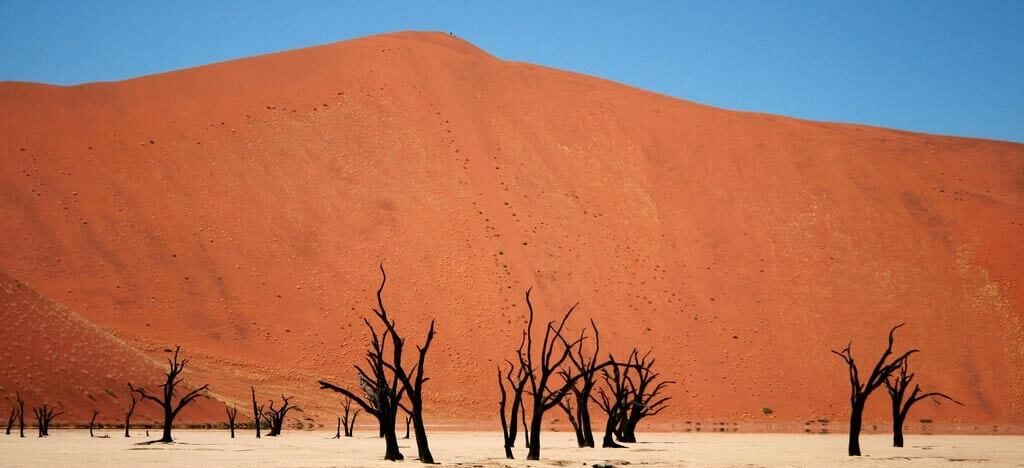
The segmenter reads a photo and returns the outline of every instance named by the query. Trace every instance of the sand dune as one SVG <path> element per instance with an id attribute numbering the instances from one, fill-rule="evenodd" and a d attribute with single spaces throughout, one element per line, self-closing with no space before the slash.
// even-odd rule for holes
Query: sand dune
<path id="1" fill-rule="evenodd" d="M 662 372 L 674 379 L 672 408 L 659 418 L 666 428 L 691 420 L 797 425 L 811 419 L 844 419 L 848 392 L 844 365 L 827 351 L 853 341 L 855 355 L 866 363 L 882 349 L 888 326 L 905 321 L 897 346 L 923 349 L 912 362 L 923 385 L 953 394 L 967 406 L 921 404 L 910 418 L 950 422 L 950 430 L 1001 431 L 1024 425 L 1024 289 L 1024 145 L 921 134 L 721 110 L 563 71 L 500 60 L 457 38 L 437 33 L 396 33 L 116 82 L 67 87 L 0 82 L 0 270 L 42 294 L 95 326 L 76 326 L 72 346 L 41 345 L 54 358 L 87 359 L 96 347 L 81 340 L 123 344 L 156 360 L 169 345 L 180 344 L 194 357 L 193 381 L 209 382 L 220 400 L 245 403 L 250 383 L 271 394 L 291 392 L 308 411 L 300 416 L 322 421 L 336 411 L 337 399 L 316 389 L 316 378 L 353 382 L 352 364 L 361 359 L 365 337 L 360 318 L 372 306 L 381 261 L 391 274 L 386 299 L 403 332 L 419 341 L 430 318 L 438 319 L 438 336 L 429 359 L 428 419 L 433 423 L 495 428 L 497 394 L 492 368 L 512 354 L 525 316 L 522 294 L 531 284 L 542 317 L 551 317 L 580 300 L 574 328 L 596 319 L 608 348 L 624 355 L 632 345 L 653 349 Z M 36 354 L 25 347 L 3 346 L 2 391 L 60 383 L 50 391 L 99 393 L 150 365 L 139 355 L 103 350 L 111 375 L 32 367 Z M 16 328 L 43 306 L 14 303 L 3 310 L 7 339 L 39 344 L 48 340 L 46 326 Z M 883 394 L 868 409 L 873 422 L 887 418 Z"/>

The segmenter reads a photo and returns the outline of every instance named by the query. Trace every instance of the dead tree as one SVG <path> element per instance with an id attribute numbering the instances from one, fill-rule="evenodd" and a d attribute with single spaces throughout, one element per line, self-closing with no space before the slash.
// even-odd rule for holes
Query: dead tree
<path id="1" fill-rule="evenodd" d="M 403 438 L 405 439 L 409 439 L 410 437 L 410 425 L 412 418 L 408 414 L 405 418 L 405 433 Z"/>
<path id="2" fill-rule="evenodd" d="M 416 364 L 407 371 L 403 363 L 403 355 L 405 340 L 396 329 L 394 320 L 389 317 L 382 298 L 382 294 L 387 278 L 383 265 L 380 265 L 382 280 L 377 292 L 377 308 L 373 310 L 377 317 L 385 326 L 386 334 L 391 340 L 392 360 L 384 364 L 401 384 L 406 397 L 410 404 L 408 408 L 404 407 L 399 399 L 398 404 L 411 418 L 415 434 L 419 460 L 424 463 L 433 464 L 434 460 L 430 450 L 423 415 L 423 386 L 429 379 L 424 376 L 426 357 L 435 335 L 435 321 L 431 320 L 423 345 L 416 347 L 418 355 Z"/>
<path id="3" fill-rule="evenodd" d="M 129 388 L 144 400 L 149 400 L 157 404 L 162 408 L 164 416 L 162 438 L 153 442 L 169 443 L 173 442 L 171 430 L 175 419 L 181 410 L 200 396 L 208 389 L 208 383 L 186 393 L 175 404 L 174 399 L 176 387 L 184 381 L 178 376 L 184 371 L 189 359 L 179 359 L 180 346 L 176 346 L 174 351 L 173 358 L 168 358 L 169 368 L 165 376 L 165 383 L 159 386 L 163 389 L 160 394 L 156 395 L 148 393 L 144 387 L 135 387 L 129 382 Z"/>
<path id="4" fill-rule="evenodd" d="M 596 373 L 594 369 L 598 364 L 598 357 L 600 350 L 600 335 L 596 325 L 591 319 L 591 326 L 594 333 L 594 350 L 588 355 L 584 354 L 582 339 L 576 346 L 574 351 L 570 352 L 569 356 L 573 369 L 564 369 L 559 372 L 563 379 L 569 378 L 574 373 L 582 375 L 570 389 L 574 398 L 570 400 L 565 398 L 559 405 L 565 412 L 569 421 L 573 428 L 577 439 L 578 447 L 595 447 L 589 408 L 589 404 L 596 381 Z M 571 401 L 575 400 L 575 408 Z"/>
<path id="5" fill-rule="evenodd" d="M 527 372 L 524 368 L 515 366 L 511 361 L 506 361 L 508 368 L 503 375 L 502 366 L 498 366 L 497 379 L 501 396 L 499 402 L 500 421 L 502 425 L 505 455 L 509 459 L 514 459 L 512 449 L 515 445 L 519 422 L 522 421 L 524 430 L 526 429 L 523 401 L 523 395 L 527 379 Z M 517 353 L 521 355 L 525 342 L 525 331 Z M 508 398 L 511 391 L 511 402 L 509 406 Z"/>
<path id="6" fill-rule="evenodd" d="M 632 382 L 628 374 L 628 368 L 615 362 L 614 357 L 610 357 L 611 365 L 601 371 L 602 378 L 605 386 L 597 389 L 597 398 L 593 398 L 606 415 L 606 423 L 602 443 L 602 448 L 623 448 L 626 447 L 615 442 L 615 431 L 621 424 L 622 420 L 626 418 L 630 403 L 630 394 L 634 391 Z M 632 351 L 630 361 L 634 358 L 636 351 Z"/>
<path id="7" fill-rule="evenodd" d="M 225 404 L 226 414 L 228 419 L 228 423 L 230 432 L 230 438 L 235 438 L 235 423 L 238 411 L 237 406 L 227 407 Z"/>
<path id="8" fill-rule="evenodd" d="M 945 394 L 938 392 L 921 393 L 920 385 L 915 384 L 909 395 L 906 394 L 914 377 L 914 373 L 908 373 L 908 359 L 904 359 L 898 373 L 885 380 L 885 385 L 891 398 L 893 422 L 893 447 L 904 447 L 903 428 L 904 422 L 912 406 L 919 401 L 930 398 L 937 404 L 940 404 L 938 398 L 944 398 L 963 407 L 962 403 Z"/>
<path id="9" fill-rule="evenodd" d="M 586 338 L 582 333 L 578 339 L 570 342 L 563 337 L 564 326 L 577 306 L 572 306 L 564 315 L 557 325 L 553 321 L 547 323 L 542 341 L 535 358 L 532 330 L 534 318 L 534 311 L 530 296 L 531 289 L 526 291 L 526 300 L 529 311 L 529 317 L 525 334 L 526 347 L 518 353 L 519 367 L 526 370 L 528 393 L 530 397 L 531 417 L 529 428 L 528 460 L 539 460 L 540 452 L 540 436 L 544 413 L 557 406 L 579 379 L 611 364 L 607 362 L 595 365 L 590 371 L 562 375 L 562 384 L 552 383 L 552 378 L 562 369 L 562 365 L 568 360 L 573 349 Z"/>
<path id="10" fill-rule="evenodd" d="M 16 420 L 18 416 L 18 408 L 15 404 L 14 406 L 12 406 L 10 415 L 6 426 L 6 430 L 5 434 L 10 436 L 13 425 Z"/>
<path id="11" fill-rule="evenodd" d="M 50 425 L 55 418 L 63 413 L 63 411 L 55 412 L 56 409 L 48 406 L 47 404 L 44 404 L 40 407 L 34 407 L 33 412 L 37 421 L 38 433 L 38 437 L 47 437 Z"/>
<path id="12" fill-rule="evenodd" d="M 871 371 L 866 381 L 862 383 L 858 369 L 851 352 L 852 343 L 841 351 L 832 350 L 832 352 L 842 358 L 848 367 L 851 390 L 850 395 L 851 410 L 848 447 L 848 456 L 861 456 L 859 437 L 861 431 L 863 411 L 869 396 L 891 376 L 903 363 L 910 355 L 919 351 L 916 349 L 912 349 L 889 361 L 893 353 L 894 337 L 894 332 L 905 324 L 900 324 L 891 329 L 888 336 L 888 344 L 885 350 Z"/>
<path id="13" fill-rule="evenodd" d="M 620 424 L 616 427 L 616 437 L 618 441 L 626 443 L 633 443 L 637 441 L 635 432 L 640 421 L 645 418 L 656 415 L 666 408 L 671 397 L 660 397 L 666 387 L 676 382 L 672 381 L 662 381 L 655 384 L 660 374 L 652 371 L 655 360 L 647 353 L 641 358 L 638 353 L 633 352 L 625 371 L 636 375 L 630 390 L 628 410 L 620 420 Z"/>
<path id="14" fill-rule="evenodd" d="M 256 435 L 257 440 L 261 438 L 261 424 L 263 416 L 264 410 L 264 405 L 258 405 L 255 392 L 254 386 L 251 386 L 252 401 L 253 409 L 253 416 Z"/>
<path id="15" fill-rule="evenodd" d="M 347 397 L 343 405 L 343 416 L 339 420 L 339 426 L 344 428 L 344 437 L 352 437 L 356 418 L 360 411 L 358 408 L 352 411 L 352 400 Z"/>
<path id="16" fill-rule="evenodd" d="M 341 434 L 342 418 L 338 415 L 337 420 L 336 435 L 332 438 L 335 439 L 339 439 L 341 438 Z"/>
<path id="17" fill-rule="evenodd" d="M 135 410 L 138 401 L 135 395 L 135 393 L 129 390 L 130 403 L 127 410 L 125 415 L 124 434 L 125 438 L 130 438 L 130 424 L 131 418 Z"/>
<path id="18" fill-rule="evenodd" d="M 295 397 L 287 397 L 282 394 L 282 406 L 276 410 L 274 407 L 274 400 L 269 400 L 269 407 L 265 413 L 269 423 L 269 431 L 267 436 L 274 437 L 279 436 L 283 429 L 284 419 L 289 411 L 303 411 L 300 407 L 290 405 L 290 399 Z"/>
<path id="19" fill-rule="evenodd" d="M 366 360 L 368 372 L 358 365 L 355 366 L 359 383 L 365 396 L 360 396 L 354 392 L 323 380 L 318 381 L 322 389 L 338 392 L 355 402 L 366 412 L 378 419 L 379 433 L 385 440 L 385 460 L 392 461 L 405 459 L 400 451 L 395 431 L 396 417 L 400 408 L 399 404 L 404 394 L 404 389 L 397 378 L 389 370 L 385 360 L 386 345 L 391 331 L 387 327 L 379 333 L 368 320 L 363 319 L 370 332 L 370 347 L 367 351 Z"/>
<path id="20" fill-rule="evenodd" d="M 93 409 L 92 416 L 89 423 L 89 433 L 90 437 L 93 437 L 93 431 L 96 419 L 100 411 Z"/>
<path id="21" fill-rule="evenodd" d="M 18 406 L 18 414 L 19 436 L 24 439 L 25 436 L 25 403 L 20 396 L 20 392 L 16 392 L 16 402 Z"/>

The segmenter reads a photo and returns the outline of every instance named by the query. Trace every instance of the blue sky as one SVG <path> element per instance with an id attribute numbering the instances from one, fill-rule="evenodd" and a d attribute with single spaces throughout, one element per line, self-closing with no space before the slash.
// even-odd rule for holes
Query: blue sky
<path id="1" fill-rule="evenodd" d="M 0 80 L 36 81 L 59 84 L 115 80 L 230 59 L 399 30 L 448 30 L 505 59 L 524 61 L 594 75 L 665 94 L 725 108 L 758 111 L 818 120 L 852 122 L 934 133 L 970 136 L 1024 142 L 1024 1 L 726 1 L 611 2 L 453 1 L 436 2 L 248 1 L 64 1 L 0 0 Z"/>

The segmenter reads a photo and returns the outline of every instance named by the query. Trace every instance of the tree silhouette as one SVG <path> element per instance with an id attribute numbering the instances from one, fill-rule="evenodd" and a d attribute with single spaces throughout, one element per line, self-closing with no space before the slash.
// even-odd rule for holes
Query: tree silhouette
<path id="1" fill-rule="evenodd" d="M 858 369 L 851 352 L 852 343 L 841 351 L 832 350 L 831 352 L 842 358 L 848 367 L 851 390 L 850 395 L 851 411 L 849 431 L 848 456 L 860 456 L 859 434 L 861 430 L 863 411 L 868 398 L 879 386 L 883 385 L 890 375 L 902 366 L 903 362 L 912 354 L 919 350 L 913 349 L 902 354 L 892 360 L 888 360 L 893 353 L 894 337 L 894 332 L 905 324 L 901 323 L 890 330 L 888 337 L 888 344 L 885 350 L 871 371 L 867 380 L 862 383 Z"/>
<path id="2" fill-rule="evenodd" d="M 173 422 L 181 410 L 200 396 L 208 389 L 208 383 L 186 393 L 175 404 L 174 399 L 176 387 L 184 381 L 177 377 L 184 371 L 189 359 L 179 359 L 180 346 L 176 346 L 174 351 L 173 358 L 168 358 L 169 369 L 165 375 L 165 383 L 159 386 L 163 389 L 161 394 L 155 395 L 148 393 L 144 387 L 135 387 L 129 382 L 129 388 L 144 400 L 149 400 L 159 405 L 164 412 L 163 431 L 162 438 L 151 442 L 173 443 L 172 432 Z"/>
<path id="3" fill-rule="evenodd" d="M 340 426 L 344 428 L 344 437 L 352 437 L 356 418 L 360 411 L 357 407 L 353 412 L 352 407 L 352 401 L 350 398 L 346 398 L 343 405 L 343 416 L 339 419 Z"/>
<path id="4" fill-rule="evenodd" d="M 633 383 L 629 377 L 627 368 L 616 363 L 614 357 L 610 357 L 611 365 L 603 369 L 601 373 L 605 386 L 597 389 L 597 398 L 593 398 L 606 415 L 606 424 L 602 442 L 602 448 L 625 448 L 616 442 L 614 436 L 616 429 L 627 416 L 630 403 L 630 396 L 633 389 Z M 631 362 L 636 353 L 635 349 L 630 356 Z"/>
<path id="5" fill-rule="evenodd" d="M 18 415 L 18 408 L 17 404 L 12 405 L 12 406 L 10 415 L 6 426 L 6 430 L 5 434 L 10 435 L 14 423 L 17 419 Z"/>
<path id="6" fill-rule="evenodd" d="M 379 427 L 379 433 L 385 440 L 385 460 L 394 461 L 405 459 L 398 446 L 395 424 L 400 402 L 404 394 L 404 389 L 398 378 L 388 371 L 388 366 L 385 361 L 386 344 L 391 332 L 387 327 L 379 332 L 365 317 L 363 321 L 370 332 L 370 347 L 365 354 L 368 372 L 358 365 L 355 366 L 361 389 L 365 393 L 364 398 L 349 390 L 323 380 L 318 381 L 322 389 L 338 392 L 355 402 L 366 412 L 377 419 Z"/>
<path id="7" fill-rule="evenodd" d="M 138 401 L 136 397 L 134 392 L 130 390 L 129 393 L 130 401 L 127 411 L 126 409 L 125 420 L 124 428 L 125 430 L 124 435 L 126 438 L 130 438 L 130 422 Z"/>
<path id="8" fill-rule="evenodd" d="M 919 385 L 915 384 L 909 395 L 906 394 L 915 375 L 908 372 L 908 366 L 909 358 L 905 358 L 900 366 L 898 373 L 887 378 L 884 383 L 891 399 L 893 422 L 893 447 L 904 447 L 903 428 L 904 422 L 912 406 L 919 401 L 930 398 L 938 404 L 938 398 L 944 398 L 963 407 L 962 403 L 943 393 L 937 392 L 922 393 Z"/>
<path id="9" fill-rule="evenodd" d="M 636 439 L 635 431 L 638 424 L 642 419 L 656 415 L 666 408 L 671 397 L 660 397 L 661 393 L 667 386 L 676 383 L 672 381 L 662 381 L 655 384 L 660 375 L 652 371 L 655 360 L 647 353 L 641 358 L 635 350 L 630 356 L 629 365 L 624 371 L 636 373 L 636 378 L 632 380 L 629 389 L 628 409 L 620 420 L 616 430 L 616 437 L 620 442 L 635 443 Z"/>
<path id="10" fill-rule="evenodd" d="M 24 438 L 25 436 L 25 403 L 20 396 L 20 392 L 16 392 L 16 402 L 18 406 L 18 417 L 19 433 L 19 437 Z"/>
<path id="11" fill-rule="evenodd" d="M 586 338 L 582 332 L 579 338 L 570 342 L 564 337 L 563 332 L 566 323 L 577 306 L 573 305 L 556 325 L 554 321 L 548 322 L 539 349 L 536 354 L 532 335 L 535 312 L 530 297 L 532 288 L 526 291 L 525 297 L 529 312 L 529 316 L 525 333 L 525 349 L 521 347 L 518 353 L 519 367 L 525 370 L 527 378 L 527 392 L 530 397 L 531 415 L 529 427 L 528 460 L 540 460 L 540 437 L 544 414 L 559 404 L 571 390 L 578 380 L 611 364 L 607 362 L 598 364 L 588 371 L 576 373 L 570 372 L 561 375 L 563 383 L 559 384 L 552 382 L 554 376 L 562 370 L 562 366 L 568 359 L 573 349 Z"/>
<path id="12" fill-rule="evenodd" d="M 230 432 L 230 438 L 235 438 L 235 423 L 238 411 L 237 406 L 228 407 L 225 405 L 226 414 L 228 419 L 228 423 Z"/>
<path id="13" fill-rule="evenodd" d="M 503 374 L 502 367 L 498 365 L 497 379 L 501 396 L 499 403 L 500 420 L 502 426 L 505 455 L 507 459 L 514 459 L 512 449 L 515 445 L 518 429 L 518 424 L 521 418 L 525 431 L 526 425 L 523 404 L 523 395 L 527 379 L 527 370 L 522 367 L 518 367 L 507 360 L 508 368 Z M 521 354 L 525 345 L 525 330 L 516 354 Z M 509 404 L 508 399 L 510 391 L 512 397 L 510 408 L 506 411 Z"/>
<path id="14" fill-rule="evenodd" d="M 264 410 L 264 406 L 257 403 L 257 400 L 254 386 L 250 386 L 251 390 L 253 410 L 253 415 L 256 438 L 259 439 L 261 438 L 261 423 L 263 416 Z"/>
<path id="15" fill-rule="evenodd" d="M 591 320 L 591 326 L 594 333 L 594 348 L 587 356 L 584 352 L 582 339 L 576 346 L 573 352 L 569 352 L 569 357 L 574 369 L 565 369 L 558 371 L 563 379 L 569 378 L 574 373 L 582 375 L 570 389 L 573 395 L 574 399 L 563 399 L 559 404 L 573 428 L 577 439 L 578 447 L 595 447 L 589 408 L 589 404 L 592 398 L 592 394 L 596 381 L 596 375 L 595 368 L 598 364 L 598 356 L 600 352 L 600 336 L 596 324 Z"/>
<path id="16" fill-rule="evenodd" d="M 90 437 L 93 437 L 93 431 L 96 419 L 100 411 L 93 409 L 92 415 L 89 424 L 89 433 Z"/>
<path id="17" fill-rule="evenodd" d="M 44 404 L 40 407 L 34 407 L 33 412 L 37 421 L 38 437 L 47 437 L 49 426 L 56 417 L 64 413 L 63 411 L 55 412 L 56 409 L 48 406 L 47 404 Z"/>
<path id="18" fill-rule="evenodd" d="M 274 407 L 274 400 L 269 400 L 269 407 L 266 411 L 266 416 L 269 423 L 269 431 L 267 436 L 271 437 L 275 437 L 280 435 L 283 429 L 284 419 L 289 411 L 304 411 L 299 407 L 290 405 L 290 399 L 295 397 L 287 397 L 282 394 L 282 406 L 276 410 Z"/>

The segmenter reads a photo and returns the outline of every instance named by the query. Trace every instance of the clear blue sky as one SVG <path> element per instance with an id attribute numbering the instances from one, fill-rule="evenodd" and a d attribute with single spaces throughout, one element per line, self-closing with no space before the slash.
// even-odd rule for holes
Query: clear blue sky
<path id="1" fill-rule="evenodd" d="M 530 62 L 603 77 L 665 94 L 726 108 L 759 111 L 819 120 L 851 122 L 943 134 L 971 136 L 1024 142 L 1024 1 L 756 1 L 578 2 L 464 1 L 352 2 L 330 1 L 86 1 L 0 0 L 0 79 L 67 84 L 121 79 L 230 59 L 400 30 L 449 30 L 502 58 Z"/>

